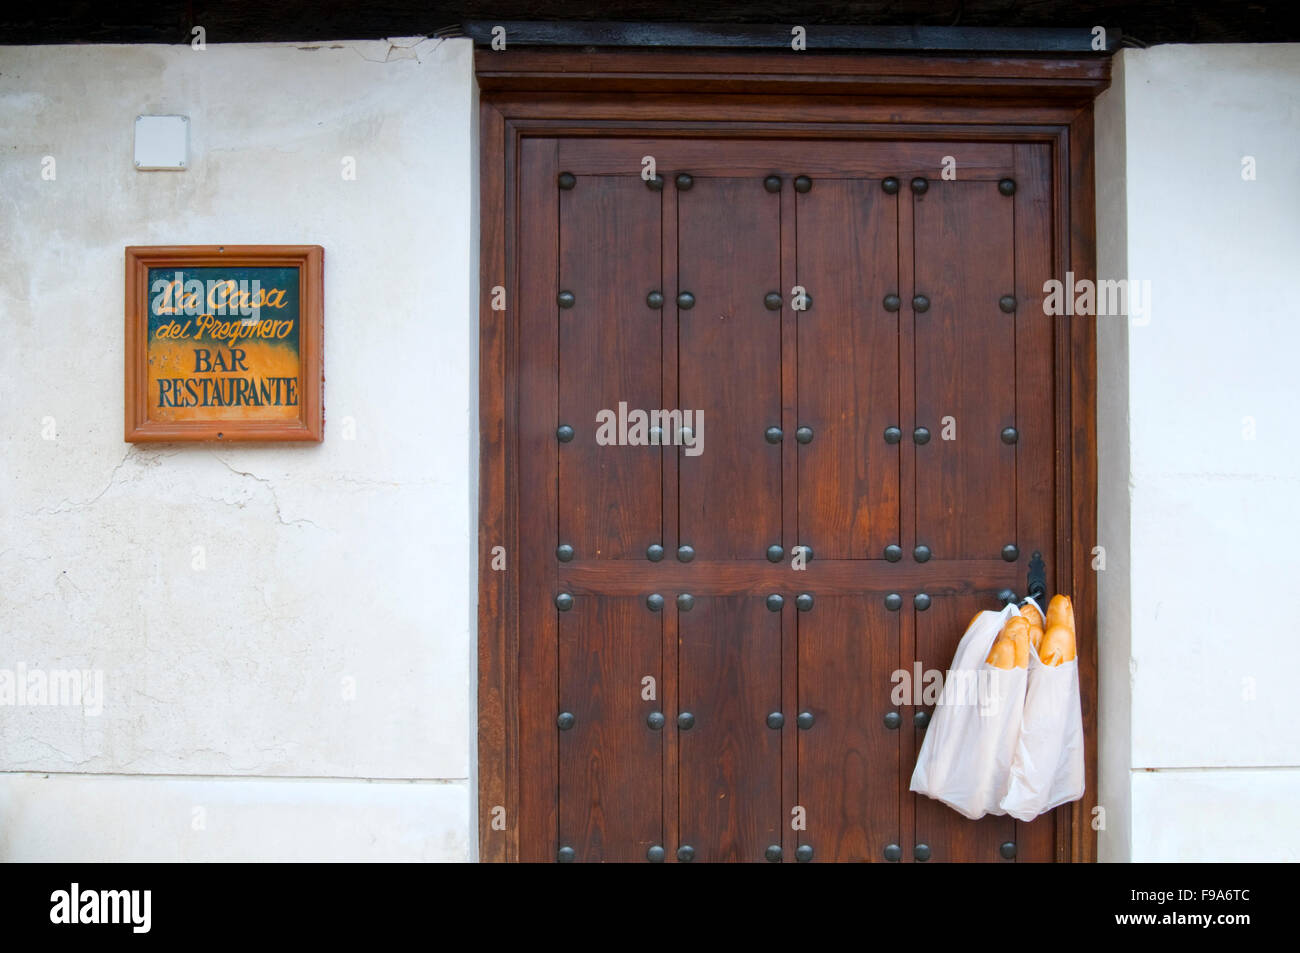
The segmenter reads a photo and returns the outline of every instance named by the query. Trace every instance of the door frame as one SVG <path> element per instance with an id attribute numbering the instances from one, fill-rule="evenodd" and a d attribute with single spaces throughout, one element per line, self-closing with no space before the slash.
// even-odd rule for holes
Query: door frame
<path id="1" fill-rule="evenodd" d="M 519 579 L 510 562 L 519 551 L 519 451 L 506 437 L 518 431 L 518 330 L 510 304 L 518 296 L 518 161 L 520 140 L 526 136 L 705 135 L 875 139 L 934 138 L 1048 143 L 1053 153 L 1053 274 L 1095 279 L 1095 214 L 1092 100 L 1109 85 L 1110 63 L 1106 57 L 905 56 L 863 54 L 512 50 L 508 53 L 479 49 L 474 56 L 479 91 L 480 182 L 478 601 L 477 628 L 477 804 L 479 860 L 514 861 L 519 858 L 518 793 L 520 789 L 519 660 Z M 1056 541 L 1054 573 L 1058 585 L 1072 591 L 1080 624 L 1079 673 L 1082 693 L 1087 788 L 1083 799 L 1056 813 L 1057 861 L 1095 862 L 1097 837 L 1091 823 L 1097 795 L 1097 659 L 1096 580 L 1091 564 L 1096 538 L 1096 318 L 1060 316 L 1055 319 Z M 505 288 L 506 310 L 494 310 L 494 288 Z M 493 569 L 495 547 L 504 547 L 506 570 Z"/>

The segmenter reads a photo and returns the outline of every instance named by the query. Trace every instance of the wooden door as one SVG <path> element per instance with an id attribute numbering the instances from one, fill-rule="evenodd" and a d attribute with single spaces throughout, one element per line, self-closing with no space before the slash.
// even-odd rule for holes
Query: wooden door
<path id="1" fill-rule="evenodd" d="M 919 694 L 928 671 L 945 671 L 968 619 L 1009 588 L 1023 593 L 1030 554 L 1045 553 L 1052 587 L 1058 512 L 1070 510 L 1054 479 L 1056 350 L 1041 291 L 1053 268 L 1052 152 L 1044 142 L 826 141 L 531 136 L 519 140 L 517 428 L 518 464 L 519 856 L 521 860 L 714 862 L 1051 860 L 1057 847 L 1054 818 L 1023 824 L 998 816 L 973 822 L 907 789 L 933 701 Z M 894 695 L 905 679 L 916 679 L 917 697 Z M 956 156 L 957 178 L 943 178 L 944 156 Z M 653 156 L 659 176 L 644 177 L 643 156 Z"/>

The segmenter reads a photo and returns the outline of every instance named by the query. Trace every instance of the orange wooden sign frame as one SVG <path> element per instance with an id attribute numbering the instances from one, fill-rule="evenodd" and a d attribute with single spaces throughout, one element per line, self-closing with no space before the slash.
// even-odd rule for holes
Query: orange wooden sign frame
<path id="1" fill-rule="evenodd" d="M 128 442 L 173 441 L 319 441 L 323 440 L 323 247 L 314 245 L 288 246 L 211 246 L 132 246 L 125 248 L 125 400 L 124 439 Z M 149 364 L 150 268 L 188 269 L 213 267 L 228 268 L 268 267 L 297 268 L 299 277 L 298 383 L 298 417 L 279 420 L 237 419 L 169 420 L 150 417 Z"/>

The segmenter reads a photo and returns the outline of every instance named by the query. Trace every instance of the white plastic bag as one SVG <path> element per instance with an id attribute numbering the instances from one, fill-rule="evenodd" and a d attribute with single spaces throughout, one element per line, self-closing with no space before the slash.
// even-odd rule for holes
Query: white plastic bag
<path id="1" fill-rule="evenodd" d="M 984 662 L 993 643 L 1008 618 L 1019 613 L 1014 605 L 1007 605 L 1001 612 L 983 611 L 971 623 L 958 646 L 918 756 L 909 789 L 940 801 L 972 820 L 989 813 L 1002 814 L 1001 801 L 1007 795 L 1012 762 L 1017 751 L 1026 692 L 1027 669 L 1003 670 Z"/>
<path id="2" fill-rule="evenodd" d="M 1021 730 L 1010 772 L 1010 785 L 1000 803 L 1001 811 L 1025 822 L 1062 804 L 1079 799 L 1084 794 L 1085 776 L 1081 706 L 1077 658 L 1057 666 L 1045 666 L 1031 647 Z"/>

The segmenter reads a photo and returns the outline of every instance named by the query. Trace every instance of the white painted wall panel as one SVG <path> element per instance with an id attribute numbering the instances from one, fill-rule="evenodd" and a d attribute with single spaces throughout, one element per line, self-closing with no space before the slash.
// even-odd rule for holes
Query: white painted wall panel
<path id="1" fill-rule="evenodd" d="M 468 783 L 172 778 L 125 776 L 0 774 L 0 860 L 14 862 L 219 862 L 253 860 L 291 862 L 465 861 L 468 856 Z"/>
<path id="2" fill-rule="evenodd" d="M 471 354 L 476 334 L 472 66 L 468 40 L 289 45 L 0 47 L 0 437 L 0 669 L 24 666 L 102 670 L 105 708 L 96 718 L 73 708 L 0 707 L 0 771 L 452 780 L 452 785 L 415 785 L 399 804 L 385 785 L 343 784 L 315 818 L 322 828 L 366 818 L 356 835 L 287 822 L 265 803 L 299 804 L 310 784 L 214 789 L 253 792 L 249 830 L 209 834 L 210 845 L 190 851 L 157 841 L 97 848 L 95 857 L 260 857 L 271 848 L 290 858 L 320 848 L 350 857 L 365 854 L 362 834 L 380 839 L 374 855 L 459 860 L 469 840 L 466 790 L 472 742 L 470 679 L 473 547 L 471 426 L 476 426 Z M 310 243 L 325 246 L 326 440 L 321 446 L 129 446 L 122 441 L 123 247 L 129 244 Z M 72 831 L 136 829 L 173 783 L 142 778 L 96 806 L 65 781 Z M 192 132 L 189 171 L 139 173 L 132 166 L 133 124 L 137 113 L 189 115 Z M 0 815 L 1 858 L 78 856 L 69 842 L 42 840 L 31 796 L 11 791 Z M 356 181 L 342 177 L 344 157 L 356 159 Z M 356 700 L 344 699 L 343 678 L 355 679 Z M 53 181 L 41 177 L 46 155 L 55 161 Z M 200 545 L 207 568 L 191 568 Z M 42 439 L 51 417 L 58 439 Z M 457 807 L 438 806 L 450 790 Z"/>
<path id="3" fill-rule="evenodd" d="M 1151 282 L 1154 303 L 1150 324 L 1129 328 L 1129 372 L 1133 497 L 1133 767 L 1300 764 L 1300 739 L 1290 727 L 1300 720 L 1300 698 L 1290 689 L 1290 674 L 1300 669 L 1300 624 L 1287 599 L 1299 575 L 1300 451 L 1290 419 L 1300 404 L 1300 378 L 1294 366 L 1300 343 L 1293 288 L 1300 246 L 1300 45 L 1209 46 L 1160 47 L 1124 53 L 1127 137 L 1128 277 Z M 1242 157 L 1255 157 L 1257 180 L 1242 181 Z M 1247 416 L 1255 421 L 1255 439 L 1244 437 Z"/>
<path id="4" fill-rule="evenodd" d="M 1300 799 L 1300 769 L 1236 769 L 1232 770 L 1134 772 L 1132 782 L 1134 822 L 1132 858 L 1133 862 L 1300 862 L 1300 844 L 1295 835 L 1295 805 Z M 1177 884 L 1181 886 L 1218 886 L 1213 884 Z"/>
<path id="5" fill-rule="evenodd" d="M 1207 45 L 1125 50 L 1116 61 L 1115 85 L 1098 106 L 1099 254 L 1104 276 L 1151 282 L 1150 322 L 1114 326 L 1121 318 L 1099 319 L 1100 536 L 1121 554 L 1101 576 L 1101 792 L 1109 823 L 1100 836 L 1100 857 L 1115 860 L 1294 860 L 1300 853 L 1300 832 L 1291 822 L 1300 768 L 1300 701 L 1291 684 L 1300 664 L 1300 626 L 1292 607 L 1300 565 L 1300 453 L 1290 420 L 1300 402 L 1300 377 L 1294 368 L 1300 342 L 1292 288 L 1300 255 L 1300 45 Z M 1256 179 L 1242 180 L 1243 157 L 1254 157 Z M 1122 160 L 1110 148 L 1123 137 Z"/>

